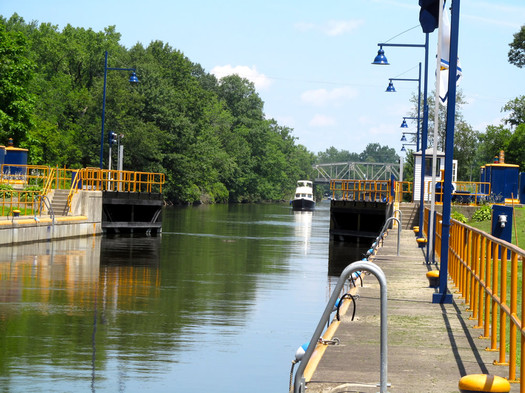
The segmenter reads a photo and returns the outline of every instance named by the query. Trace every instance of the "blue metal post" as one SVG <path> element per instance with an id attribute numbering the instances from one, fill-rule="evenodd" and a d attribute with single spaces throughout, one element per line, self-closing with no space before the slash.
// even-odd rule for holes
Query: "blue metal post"
<path id="1" fill-rule="evenodd" d="M 102 118 L 101 134 L 100 153 L 100 166 L 99 164 L 100 169 L 103 169 L 103 157 L 104 135 L 105 113 L 106 94 L 107 72 L 107 67 L 108 53 L 106 50 L 105 52 L 104 74 L 103 95 Z"/>
<path id="2" fill-rule="evenodd" d="M 133 71 L 132 77 L 130 79 L 130 83 L 135 83 L 139 82 L 135 74 L 136 68 L 121 68 L 109 67 L 107 66 L 108 58 L 108 53 L 109 52 L 105 51 L 104 76 L 103 95 L 102 118 L 101 134 L 100 153 L 100 169 L 103 169 L 103 158 L 104 136 L 105 114 L 106 95 L 107 75 L 107 70 L 126 71 Z"/>
<path id="3" fill-rule="evenodd" d="M 445 159 L 443 205 L 440 267 L 439 280 L 439 292 L 433 294 L 433 303 L 452 303 L 452 294 L 447 293 L 449 243 L 451 203 L 452 185 L 452 169 L 454 146 L 454 121 L 455 117 L 457 70 L 458 46 L 459 22 L 460 0 L 452 0 L 451 7 L 451 22 L 450 53 L 449 57 L 450 61 L 449 71 L 447 113 L 446 128 Z"/>

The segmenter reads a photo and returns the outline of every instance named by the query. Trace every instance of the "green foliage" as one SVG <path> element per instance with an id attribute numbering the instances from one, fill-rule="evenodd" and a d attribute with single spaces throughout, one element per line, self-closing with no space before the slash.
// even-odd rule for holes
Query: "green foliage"
<path id="1" fill-rule="evenodd" d="M 153 41 L 146 47 L 140 44 L 128 49 L 119 44 L 120 36 L 113 25 L 100 32 L 68 25 L 62 30 L 48 23 L 27 23 L 15 13 L 8 21 L 0 17 L 0 33 L 15 64 L 27 71 L 20 85 L 28 98 L 35 96 L 39 98 L 25 115 L 32 120 L 20 126 L 20 139 L 14 141 L 29 149 L 29 163 L 73 168 L 99 166 L 102 100 L 104 81 L 104 52 L 108 51 L 108 68 L 136 68 L 140 84 L 130 87 L 126 73 L 108 69 L 106 86 L 105 129 L 121 135 L 124 148 L 124 170 L 160 172 L 166 174 L 167 184 L 163 188 L 165 197 L 175 203 L 226 202 L 281 200 L 288 198 L 299 178 L 310 178 L 315 156 L 301 145 L 297 145 L 290 129 L 265 116 L 262 101 L 251 82 L 236 76 L 229 76 L 219 80 L 204 71 L 200 65 L 194 64 L 179 51 L 160 41 Z M 11 124 L 0 137 L 10 137 L 16 128 Z M 103 160 L 107 168 L 108 146 L 104 140 Z M 31 64 L 38 64 L 33 73 Z"/>
<path id="2" fill-rule="evenodd" d="M 461 213 L 455 210 L 451 212 L 451 218 L 458 221 L 462 223 L 466 223 L 467 221 L 466 217 Z"/>
<path id="3" fill-rule="evenodd" d="M 525 123 L 518 126 L 515 130 L 512 136 L 509 141 L 507 149 L 505 152 L 505 162 L 519 165 L 521 171 L 525 170 L 525 148 L 524 150 L 525 142 Z"/>
<path id="4" fill-rule="evenodd" d="M 14 189 L 11 185 L 2 183 L 0 183 L 0 196 L 2 196 L 7 199 L 10 199 L 12 196 L 12 192 Z"/>
<path id="5" fill-rule="evenodd" d="M 482 205 L 481 207 L 476 210 L 472 217 L 472 221 L 480 222 L 488 220 L 490 220 L 492 216 L 492 210 L 490 205 Z"/>
<path id="6" fill-rule="evenodd" d="M 509 50 L 508 57 L 509 63 L 513 64 L 520 68 L 525 67 L 525 25 L 521 27 L 520 31 L 514 34 L 514 39 L 509 45 L 511 49 Z"/>
<path id="7" fill-rule="evenodd" d="M 7 31 L 6 27 L 0 19 L 0 142 L 6 143 L 10 136 L 18 143 L 25 142 L 27 130 L 31 127 L 31 114 L 33 107 L 33 96 L 28 89 L 28 85 L 33 75 L 34 64 L 27 56 L 28 47 L 26 37 L 20 32 Z"/>

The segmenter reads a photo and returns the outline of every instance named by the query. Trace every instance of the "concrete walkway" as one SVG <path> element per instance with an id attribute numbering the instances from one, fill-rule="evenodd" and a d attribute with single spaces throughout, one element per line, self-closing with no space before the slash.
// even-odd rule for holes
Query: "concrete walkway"
<path id="1" fill-rule="evenodd" d="M 459 295 L 454 294 L 453 304 L 432 304 L 432 294 L 437 290 L 429 288 L 425 273 L 430 269 L 436 269 L 435 265 L 426 266 L 422 249 L 418 248 L 414 233 L 410 230 L 402 230 L 400 257 L 396 256 L 397 232 L 392 229 L 383 246 L 372 259 L 386 274 L 388 297 L 388 375 L 389 392 L 426 393 L 444 393 L 459 392 L 458 383 L 461 377 L 468 374 L 488 373 L 504 377 L 508 376 L 508 367 L 492 365 L 499 353 L 485 351 L 489 341 L 478 338 L 483 331 L 473 328 L 475 322 L 469 319 L 470 315 Z M 380 364 L 380 322 L 379 285 L 374 275 L 365 275 L 364 286 L 357 289 L 360 297 L 356 302 L 357 308 L 355 320 L 351 322 L 352 306 L 344 317 L 334 336 L 340 339 L 340 345 L 328 346 L 325 353 L 307 386 L 307 393 L 379 392 Z M 511 392 L 519 392 L 519 384 L 511 384 Z M 449 282 L 449 289 L 454 290 Z"/>

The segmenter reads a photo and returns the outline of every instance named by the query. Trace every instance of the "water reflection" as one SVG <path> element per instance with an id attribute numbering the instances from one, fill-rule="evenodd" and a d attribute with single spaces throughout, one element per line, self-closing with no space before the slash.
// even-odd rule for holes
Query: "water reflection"
<path id="1" fill-rule="evenodd" d="M 312 231 L 312 227 L 313 211 L 293 211 L 294 218 L 295 224 L 295 236 L 297 240 L 302 242 L 304 254 L 307 255 L 310 247 L 310 239 Z"/>
<path id="2" fill-rule="evenodd" d="M 287 389 L 289 365 L 297 347 L 309 338 L 327 299 L 327 262 L 328 256 L 329 204 L 320 204 L 315 212 L 291 212 L 289 206 L 284 205 L 231 205 L 165 209 L 163 213 L 163 235 L 155 237 L 97 237 L 0 248 L 0 382 L 6 391 L 166 391 L 177 385 L 177 391 L 213 391 L 217 393 L 241 391 L 248 385 L 253 393 Z M 272 380 L 253 388 L 253 380 L 272 375 Z"/>
<path id="3" fill-rule="evenodd" d="M 367 239 L 364 241 L 356 241 L 352 242 L 348 241 L 344 242 L 336 241 L 330 241 L 329 246 L 329 261 L 328 274 L 331 276 L 339 276 L 342 272 L 350 263 L 361 260 L 365 257 L 366 251 L 370 248 L 371 240 Z"/>

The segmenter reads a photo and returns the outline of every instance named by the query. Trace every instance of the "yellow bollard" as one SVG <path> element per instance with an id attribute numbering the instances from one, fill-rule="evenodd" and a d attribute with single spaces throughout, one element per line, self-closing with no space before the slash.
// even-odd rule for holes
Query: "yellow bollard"
<path id="1" fill-rule="evenodd" d="M 439 272 L 440 271 L 434 270 L 426 273 L 426 276 L 429 282 L 429 287 L 434 288 L 435 288 L 439 287 Z"/>
<path id="2" fill-rule="evenodd" d="M 496 393 L 505 393 L 510 392 L 510 384 L 507 379 L 498 376 L 485 374 L 470 374 L 472 375 L 467 375 L 461 378 L 459 382 L 459 389 L 461 393 L 489 392 Z"/>

